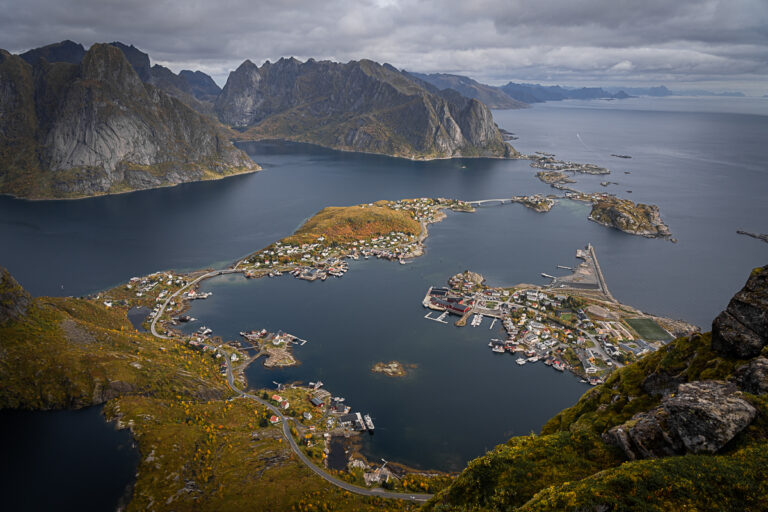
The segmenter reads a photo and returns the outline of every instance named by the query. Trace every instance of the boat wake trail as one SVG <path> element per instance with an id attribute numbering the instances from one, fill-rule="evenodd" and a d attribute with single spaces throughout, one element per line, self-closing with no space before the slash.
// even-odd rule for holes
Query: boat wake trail
<path id="1" fill-rule="evenodd" d="M 580 135 L 577 131 L 576 136 L 581 143 L 587 150 L 592 151 L 594 151 L 590 147 L 586 145 L 580 136 Z"/>

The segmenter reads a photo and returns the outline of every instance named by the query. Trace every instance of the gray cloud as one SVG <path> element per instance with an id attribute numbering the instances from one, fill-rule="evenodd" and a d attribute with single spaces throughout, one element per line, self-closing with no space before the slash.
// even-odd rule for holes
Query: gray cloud
<path id="1" fill-rule="evenodd" d="M 86 44 L 116 40 L 134 44 L 150 54 L 152 60 L 178 70 L 186 68 L 205 70 L 222 84 L 228 73 L 247 57 L 257 63 L 286 56 L 325 58 L 343 61 L 367 57 L 415 71 L 463 73 L 494 84 L 517 80 L 582 84 L 712 84 L 764 94 L 768 87 L 768 3 L 764 0 L 537 0 L 454 0 L 432 1 L 406 0 L 294 0 L 272 1 L 224 0 L 217 2 L 170 0 L 136 0 L 131 2 L 108 0 L 0 0 L 0 47 L 16 52 L 68 38 Z"/>

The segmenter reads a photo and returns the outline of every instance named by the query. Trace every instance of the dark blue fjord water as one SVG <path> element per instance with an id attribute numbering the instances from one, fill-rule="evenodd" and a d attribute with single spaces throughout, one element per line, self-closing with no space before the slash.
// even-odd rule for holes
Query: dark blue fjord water
<path id="1" fill-rule="evenodd" d="M 4 510 L 109 511 L 125 505 L 130 497 L 130 485 L 137 469 L 139 454 L 135 448 L 129 431 L 116 429 L 103 419 L 101 406 L 74 411 L 0 411 L 0 500 Z"/>
<path id="2" fill-rule="evenodd" d="M 578 177 L 577 189 L 601 191 L 600 180 L 618 181 L 606 189 L 636 201 L 658 204 L 678 243 L 634 237 L 587 222 L 587 206 L 564 201 L 547 214 L 537 214 L 517 205 L 483 209 L 474 214 L 454 214 L 431 229 L 427 255 L 408 265 L 358 261 L 343 279 L 310 284 L 286 278 L 249 282 L 233 276 L 207 282 L 204 287 L 215 292 L 211 300 L 197 302 L 191 314 L 223 336 L 233 336 L 244 328 L 284 329 L 312 341 L 296 351 L 302 366 L 282 371 L 249 370 L 253 386 L 279 381 L 322 379 L 335 394 L 343 395 L 357 408 L 372 412 L 378 431 L 365 445 L 368 455 L 442 469 L 453 469 L 513 434 L 537 431 L 548 417 L 576 400 L 584 389 L 576 380 L 538 365 L 516 366 L 508 357 L 492 355 L 487 347 L 488 327 L 458 329 L 424 320 L 420 301 L 426 288 L 465 268 L 481 272 L 493 283 L 543 282 L 539 272 L 558 273 L 554 265 L 574 263 L 574 250 L 592 241 L 613 294 L 623 302 L 654 313 L 685 319 L 705 328 L 744 282 L 751 267 L 768 263 L 768 244 L 736 234 L 737 229 L 768 233 L 768 149 L 768 102 L 757 99 L 667 99 L 602 102 L 565 102 L 539 105 L 524 111 L 494 111 L 497 123 L 521 137 L 513 144 L 523 152 L 549 151 L 561 158 L 604 165 L 614 171 L 610 177 Z M 80 201 L 30 202 L 0 197 L 0 260 L 33 294 L 78 295 L 92 292 L 156 270 L 222 266 L 287 234 L 322 207 L 418 196 L 439 196 L 478 199 L 549 191 L 525 161 L 473 160 L 414 162 L 376 156 L 341 153 L 295 144 L 265 143 L 244 146 L 265 171 L 224 180 Z M 368 373 L 372 362 L 394 359 L 419 365 L 411 377 L 395 381 Z M 611 153 L 632 155 L 632 159 L 611 158 Z"/>

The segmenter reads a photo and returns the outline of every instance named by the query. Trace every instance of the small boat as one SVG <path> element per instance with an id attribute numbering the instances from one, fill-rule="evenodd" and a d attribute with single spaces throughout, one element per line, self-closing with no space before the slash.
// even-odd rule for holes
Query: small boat
<path id="1" fill-rule="evenodd" d="M 501 345 L 495 345 L 494 347 L 493 345 L 492 351 L 495 353 L 504 353 L 505 351 L 504 347 Z"/>
<path id="2" fill-rule="evenodd" d="M 532 356 L 534 357 L 530 357 L 526 360 L 529 362 L 535 363 L 535 362 L 539 361 L 539 357 L 537 356 Z"/>
<path id="3" fill-rule="evenodd" d="M 516 363 L 519 365 L 523 365 L 526 364 L 526 359 L 519 357 L 521 358 L 516 359 Z"/>
<path id="4" fill-rule="evenodd" d="M 363 418 L 365 423 L 365 425 L 368 430 L 371 434 L 374 430 L 374 425 L 372 420 L 369 414 L 365 414 Z"/>

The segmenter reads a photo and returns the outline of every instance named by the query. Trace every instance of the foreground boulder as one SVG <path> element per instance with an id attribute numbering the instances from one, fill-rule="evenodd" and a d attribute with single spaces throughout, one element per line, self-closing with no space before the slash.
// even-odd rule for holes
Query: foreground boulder
<path id="1" fill-rule="evenodd" d="M 715 453 L 752 422 L 758 412 L 751 404 L 742 398 L 735 384 L 721 381 L 698 381 L 679 385 L 676 393 L 667 395 L 655 409 L 635 415 L 630 421 L 609 430 L 603 437 L 606 441 L 621 448 L 629 459 L 653 458 L 688 453 Z"/>
<path id="2" fill-rule="evenodd" d="M 733 379 L 740 389 L 749 393 L 756 394 L 763 394 L 768 393 L 768 358 L 764 357 L 759 357 L 754 359 L 747 364 L 737 368 Z"/>
<path id="3" fill-rule="evenodd" d="M 712 331 L 712 348 L 722 355 L 741 358 L 751 358 L 757 356 L 768 343 L 768 266 L 764 266 L 753 271 L 745 286 L 730 301 L 725 311 L 721 312 L 713 322 Z"/>

